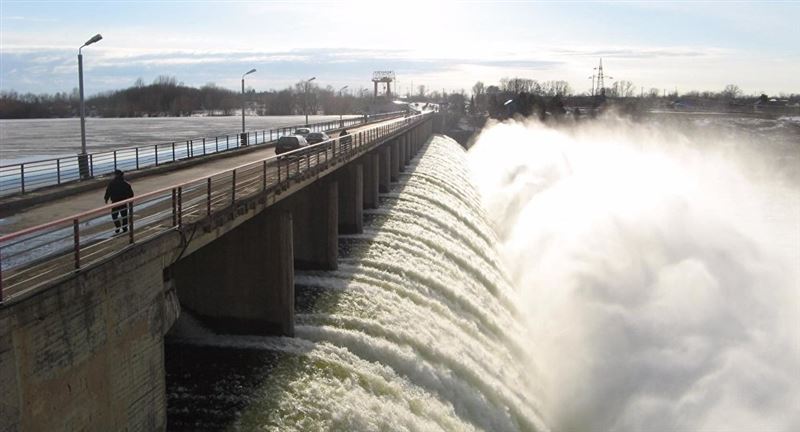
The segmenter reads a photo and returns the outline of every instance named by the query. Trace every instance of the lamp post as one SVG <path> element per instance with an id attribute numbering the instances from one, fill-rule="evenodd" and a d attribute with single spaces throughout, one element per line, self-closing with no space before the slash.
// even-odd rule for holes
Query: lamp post
<path id="1" fill-rule="evenodd" d="M 340 127 L 343 127 L 343 109 L 340 109 Z M 342 92 L 349 87 L 346 85 L 341 88 L 338 91 L 340 99 L 342 96 Z M 341 100 L 340 100 L 340 104 L 341 102 Z"/>
<path id="2" fill-rule="evenodd" d="M 81 152 L 78 156 L 79 172 L 81 179 L 88 179 L 90 176 L 88 157 L 86 150 L 85 125 L 84 87 L 83 82 L 82 53 L 82 48 L 92 44 L 101 40 L 102 38 L 101 34 L 96 34 L 82 45 L 79 49 L 78 57 L 79 79 L 80 111 L 81 139 Z"/>
<path id="3" fill-rule="evenodd" d="M 255 67 L 244 74 L 243 73 L 241 81 L 242 95 L 242 140 L 246 143 L 245 118 L 245 76 L 250 74 L 256 72 Z"/>
<path id="4" fill-rule="evenodd" d="M 308 126 L 308 114 L 307 99 L 309 84 L 312 81 L 316 79 L 316 77 L 313 77 L 305 81 L 304 90 L 304 107 L 305 121 L 305 125 Z"/>

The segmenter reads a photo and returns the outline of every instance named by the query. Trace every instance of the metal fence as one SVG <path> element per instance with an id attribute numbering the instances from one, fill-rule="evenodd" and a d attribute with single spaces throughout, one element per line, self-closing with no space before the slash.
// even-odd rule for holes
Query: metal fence
<path id="1" fill-rule="evenodd" d="M 98 262 L 125 249 L 130 245 L 147 240 L 166 232 L 202 220 L 239 202 L 286 187 L 296 178 L 340 164 L 361 153 L 387 138 L 425 120 L 429 114 L 421 114 L 390 121 L 317 144 L 279 155 L 266 158 L 180 184 L 155 191 L 38 226 L 0 237 L 0 303 L 27 293 L 47 283 Z"/>
<path id="2" fill-rule="evenodd" d="M 226 151 L 248 145 L 257 145 L 272 142 L 282 136 L 295 134 L 296 129 L 306 127 L 315 132 L 324 131 L 357 125 L 403 115 L 402 111 L 338 120 L 334 120 L 306 125 L 292 126 L 205 138 L 193 139 L 86 154 L 88 175 L 92 177 L 113 173 L 117 169 L 131 171 L 160 165 Z M 0 196 L 15 194 L 23 194 L 39 188 L 81 180 L 78 154 L 59 158 L 41 160 L 0 166 Z"/>

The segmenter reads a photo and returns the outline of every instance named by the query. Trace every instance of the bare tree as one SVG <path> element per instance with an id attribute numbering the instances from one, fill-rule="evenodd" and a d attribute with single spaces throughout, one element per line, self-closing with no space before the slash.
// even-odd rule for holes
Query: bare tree
<path id="1" fill-rule="evenodd" d="M 722 93 L 722 96 L 726 98 L 733 99 L 737 98 L 737 97 L 741 96 L 742 92 L 740 88 L 736 85 L 734 84 L 730 84 L 725 87 L 725 88 Z"/>
<path id="2" fill-rule="evenodd" d="M 564 96 L 568 96 L 572 94 L 572 89 L 567 81 L 559 80 L 550 80 L 542 83 L 541 87 L 543 95 L 552 96 L 559 95 Z"/>
<path id="3" fill-rule="evenodd" d="M 625 80 L 621 80 L 616 82 L 612 85 L 611 92 L 610 96 L 615 97 L 633 97 L 635 93 L 635 85 L 630 81 Z"/>
<path id="4" fill-rule="evenodd" d="M 501 90 L 518 94 L 523 92 L 528 93 L 533 93 L 537 94 L 541 93 L 541 85 L 535 80 L 524 78 L 514 77 L 516 78 L 510 78 L 506 77 L 501 79 L 500 84 Z"/>
<path id="5" fill-rule="evenodd" d="M 484 83 L 478 81 L 473 85 L 472 89 L 473 99 L 472 108 L 475 113 L 479 113 L 484 111 L 486 106 L 486 89 Z"/>

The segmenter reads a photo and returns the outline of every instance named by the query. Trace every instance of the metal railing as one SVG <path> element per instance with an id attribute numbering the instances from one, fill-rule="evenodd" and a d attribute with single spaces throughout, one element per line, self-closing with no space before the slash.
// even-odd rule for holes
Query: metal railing
<path id="1" fill-rule="evenodd" d="M 291 126 L 211 137 L 191 139 L 87 154 L 89 176 L 94 177 L 112 173 L 117 169 L 132 171 L 235 149 L 243 146 L 265 144 L 276 140 L 281 136 L 294 134 L 296 129 L 307 127 L 314 132 L 324 131 L 353 126 L 403 115 L 402 111 L 367 116 L 322 122 L 306 125 Z M 39 188 L 63 184 L 80 180 L 79 154 L 70 156 L 4 165 L 0 166 L 0 196 L 26 193 Z"/>
<path id="2" fill-rule="evenodd" d="M 345 162 L 355 155 L 361 154 L 388 137 L 422 122 L 430 114 L 419 114 L 368 127 L 344 137 L 339 137 L 276 156 L 272 156 L 204 177 L 162 189 L 0 237 L 0 303 L 32 291 L 45 284 L 91 265 L 122 251 L 131 245 L 205 219 L 242 201 L 287 188 L 295 179 Z"/>

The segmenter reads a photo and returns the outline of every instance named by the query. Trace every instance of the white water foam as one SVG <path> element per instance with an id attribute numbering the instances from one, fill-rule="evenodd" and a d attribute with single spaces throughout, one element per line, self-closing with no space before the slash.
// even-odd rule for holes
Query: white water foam
<path id="1" fill-rule="evenodd" d="M 544 394 L 542 404 L 546 420 L 554 430 L 631 431 L 800 431 L 800 185 L 770 164 L 777 160 L 797 160 L 800 145 L 771 147 L 766 138 L 750 149 L 728 137 L 694 136 L 691 132 L 609 118 L 563 130 L 549 129 L 538 123 L 511 121 L 486 127 L 469 154 L 471 171 L 503 243 L 503 255 L 520 294 Z"/>
<path id="2" fill-rule="evenodd" d="M 259 428 L 267 430 L 448 431 L 549 431 L 541 418 L 539 378 L 530 370 L 532 347 L 519 320 L 518 299 L 494 248 L 498 238 L 485 218 L 478 195 L 465 172 L 465 151 L 451 139 L 436 137 L 424 147 L 424 157 L 414 161 L 393 193 L 383 195 L 381 208 L 370 212 L 364 234 L 342 237 L 352 250 L 349 256 L 340 258 L 338 271 L 298 272 L 294 278 L 299 291 L 318 292 L 312 304 L 297 314 L 295 339 L 216 335 L 197 325 L 188 325 L 171 337 L 178 343 L 273 351 L 287 354 L 276 367 L 263 391 L 265 398 L 249 401 L 233 428 Z"/>

